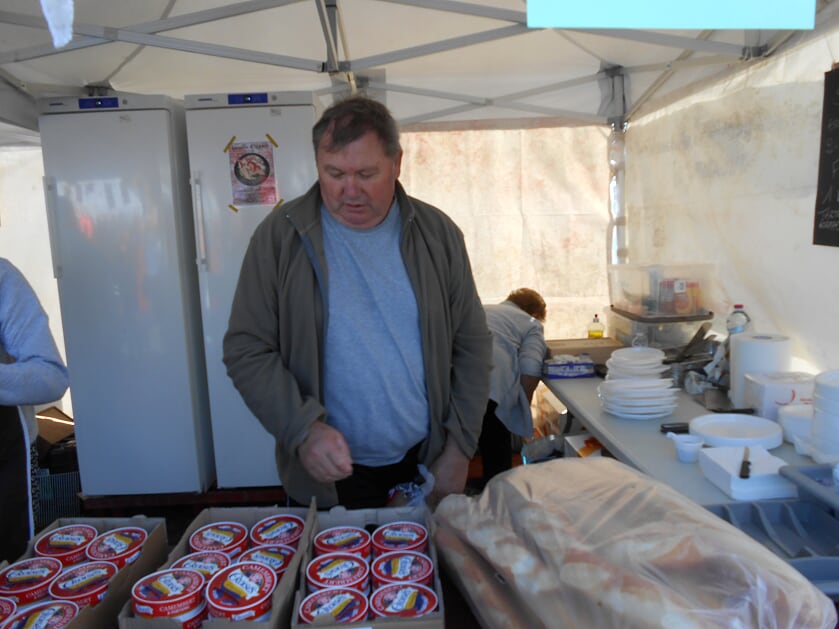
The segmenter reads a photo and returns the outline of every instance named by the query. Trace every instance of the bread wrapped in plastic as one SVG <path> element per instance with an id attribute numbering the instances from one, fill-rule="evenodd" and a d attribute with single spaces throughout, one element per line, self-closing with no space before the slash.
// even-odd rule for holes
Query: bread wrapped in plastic
<path id="1" fill-rule="evenodd" d="M 612 459 L 563 459 L 517 468 L 494 478 L 478 498 L 452 494 L 441 502 L 434 515 L 438 529 L 437 546 L 445 561 L 462 565 L 464 553 L 461 542 L 482 559 L 471 566 L 481 565 L 502 588 L 505 597 L 523 606 L 534 619 L 528 626 L 562 627 L 713 628 L 749 627 L 797 629 L 835 627 L 837 619 L 834 603 L 794 568 L 737 528 L 670 488 Z M 492 592 L 483 586 L 470 592 L 468 580 L 455 573 L 475 609 L 495 606 L 494 600 L 480 601 L 482 593 Z M 490 627 L 511 626 L 495 615 L 485 615 L 481 620 Z"/>

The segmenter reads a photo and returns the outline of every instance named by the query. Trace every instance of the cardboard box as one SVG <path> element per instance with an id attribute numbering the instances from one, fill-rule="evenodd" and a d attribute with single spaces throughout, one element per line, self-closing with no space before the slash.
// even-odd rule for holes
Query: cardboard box
<path id="1" fill-rule="evenodd" d="M 421 524 L 428 529 L 429 537 L 428 553 L 434 566 L 434 590 L 438 598 L 438 609 L 434 612 L 418 618 L 393 619 L 379 618 L 345 624 L 318 622 L 317 627 L 328 627 L 380 629 L 445 629 L 445 616 L 442 586 L 440 580 L 440 566 L 434 543 L 434 523 L 427 507 L 424 505 L 413 507 L 348 510 L 342 507 L 335 507 L 328 511 L 317 512 L 316 524 L 309 538 L 307 548 L 299 567 L 298 590 L 295 595 L 291 627 L 300 628 L 313 626 L 300 623 L 297 613 L 300 604 L 307 594 L 305 568 L 313 557 L 311 541 L 318 531 L 337 526 L 355 526 L 370 530 L 386 523 L 398 521 L 413 521 Z"/>
<path id="2" fill-rule="evenodd" d="M 752 408 L 758 416 L 773 420 L 778 422 L 778 409 L 789 404 L 812 404 L 814 399 L 815 379 L 814 375 L 801 372 L 773 372 L 775 373 L 755 374 L 749 373 L 745 374 L 744 397 L 744 403 L 747 408 Z"/>
<path id="3" fill-rule="evenodd" d="M 95 527 L 100 534 L 117 528 L 129 526 L 142 528 L 149 534 L 139 556 L 130 564 L 123 567 L 111 581 L 104 599 L 94 607 L 87 607 L 68 625 L 68 629 L 108 629 L 117 627 L 118 615 L 125 602 L 129 600 L 133 584 L 145 575 L 154 572 L 167 555 L 168 547 L 166 532 L 165 519 L 136 516 L 129 518 L 59 518 L 41 531 L 30 541 L 26 552 L 20 559 L 34 556 L 34 545 L 42 535 L 56 528 L 73 524 L 85 524 Z M 3 562 L 0 567 L 4 567 L 7 562 Z"/>
<path id="4" fill-rule="evenodd" d="M 595 437 L 588 433 L 581 433 L 576 435 L 569 435 L 565 437 L 565 442 L 563 452 L 565 457 L 575 457 L 579 458 L 603 456 L 604 449 L 602 445 Z"/>
<path id="5" fill-rule="evenodd" d="M 313 537 L 312 530 L 314 526 L 315 508 L 314 502 L 309 508 L 289 507 L 252 507 L 208 508 L 203 510 L 190 524 L 179 541 L 165 559 L 165 563 L 159 564 L 154 570 L 164 570 L 176 560 L 189 553 L 189 537 L 199 528 L 213 522 L 228 521 L 240 522 L 249 528 L 262 519 L 276 514 L 289 513 L 304 518 L 305 522 L 304 532 L 299 544 L 298 549 L 276 587 L 272 599 L 272 612 L 267 622 L 240 621 L 234 622 L 226 619 L 210 618 L 204 621 L 203 629 L 233 628 L 240 629 L 287 629 L 291 618 L 293 597 L 296 588 L 300 562 L 308 540 Z M 129 600 L 123 605 L 118 617 L 120 629 L 179 629 L 180 623 L 166 618 L 147 619 L 134 616 L 129 594 Z"/>
<path id="6" fill-rule="evenodd" d="M 593 339 L 586 338 L 576 339 L 559 339 L 547 340 L 547 345 L 552 356 L 567 354 L 576 356 L 584 353 L 590 356 L 595 364 L 604 364 L 614 350 L 621 348 L 625 346 L 612 338 L 606 337 Z"/>

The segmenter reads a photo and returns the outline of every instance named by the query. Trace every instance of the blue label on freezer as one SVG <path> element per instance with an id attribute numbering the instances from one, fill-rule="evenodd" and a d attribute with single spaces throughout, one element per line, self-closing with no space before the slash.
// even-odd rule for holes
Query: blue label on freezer
<path id="1" fill-rule="evenodd" d="M 117 97 L 96 98 L 79 98 L 79 109 L 91 109 L 114 108 L 118 107 L 119 105 Z"/>
<path id="2" fill-rule="evenodd" d="M 268 100 L 268 93 L 254 93 L 250 94 L 228 94 L 228 104 L 234 105 L 249 104 L 267 104 Z"/>

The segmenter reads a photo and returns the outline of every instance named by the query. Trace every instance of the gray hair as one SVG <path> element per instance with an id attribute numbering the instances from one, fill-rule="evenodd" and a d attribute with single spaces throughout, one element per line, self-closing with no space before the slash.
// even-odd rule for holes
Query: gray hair
<path id="1" fill-rule="evenodd" d="M 340 150 L 372 130 L 382 142 L 386 156 L 394 159 L 401 151 L 398 126 L 395 120 L 385 105 L 368 97 L 353 96 L 335 103 L 326 110 L 313 128 L 312 133 L 313 146 L 316 154 L 324 136 L 329 132 L 330 138 L 329 145 L 322 148 L 330 152 Z"/>

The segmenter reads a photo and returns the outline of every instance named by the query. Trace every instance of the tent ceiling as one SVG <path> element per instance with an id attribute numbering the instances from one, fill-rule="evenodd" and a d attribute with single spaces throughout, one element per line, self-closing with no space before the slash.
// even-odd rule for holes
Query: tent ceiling
<path id="1" fill-rule="evenodd" d="M 31 101 L 42 96 L 94 93 L 102 89 L 183 97 L 187 94 L 262 91 L 313 90 L 324 100 L 365 86 L 382 94 L 401 123 L 501 124 L 505 119 L 540 118 L 559 124 L 601 124 L 630 119 L 640 105 L 651 107 L 708 78 L 755 61 L 809 36 L 812 32 L 750 31 L 658 31 L 527 29 L 525 0 L 486 0 L 481 3 L 439 0 L 75 0 L 74 38 L 66 47 L 55 49 L 36 0 L 4 0 L 0 25 L 0 120 L 36 129 Z M 834 28 L 839 1 L 818 0 L 816 33 Z"/>

